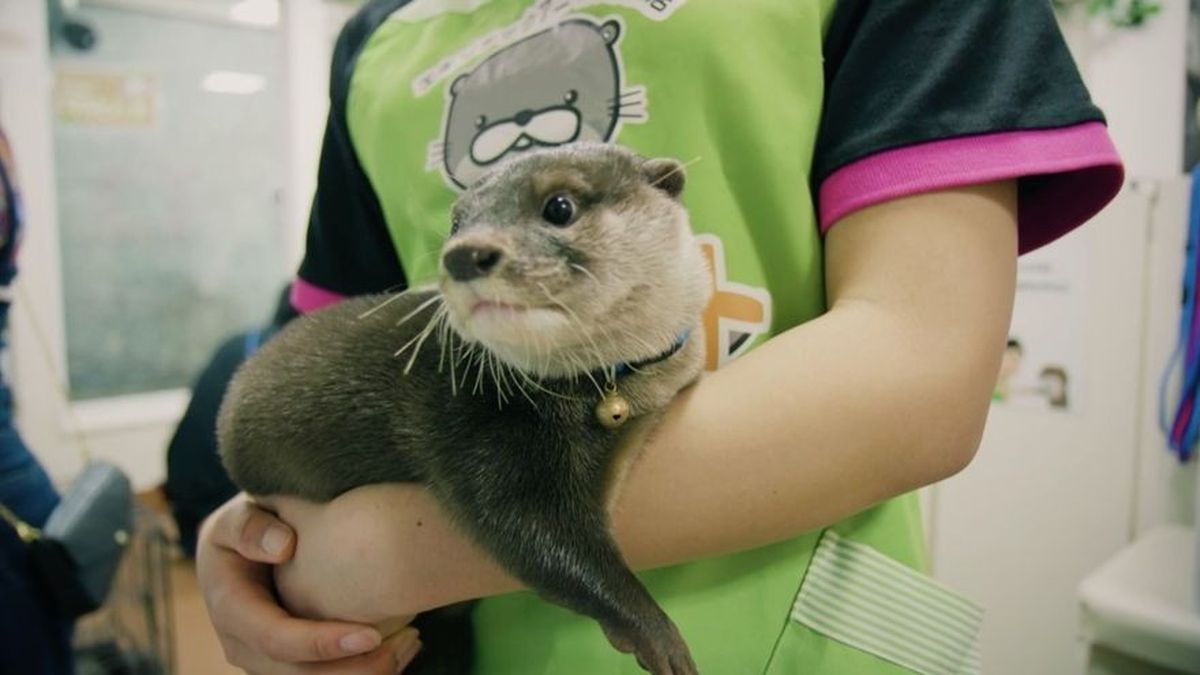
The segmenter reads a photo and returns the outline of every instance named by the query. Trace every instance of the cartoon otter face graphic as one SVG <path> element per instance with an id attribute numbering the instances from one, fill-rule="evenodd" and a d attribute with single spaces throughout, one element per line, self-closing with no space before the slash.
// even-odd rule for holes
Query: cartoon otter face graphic
<path id="1" fill-rule="evenodd" d="M 450 100 L 444 127 L 443 166 L 447 177 L 460 188 L 468 187 L 487 168 L 507 158 L 533 148 L 552 146 L 578 141 L 610 141 L 621 117 L 640 117 L 621 110 L 642 104 L 638 97 L 642 90 L 635 90 L 622 95 L 621 69 L 616 44 L 622 29 L 617 19 L 598 24 L 586 19 L 571 19 L 506 47 L 456 79 L 449 88 Z"/>

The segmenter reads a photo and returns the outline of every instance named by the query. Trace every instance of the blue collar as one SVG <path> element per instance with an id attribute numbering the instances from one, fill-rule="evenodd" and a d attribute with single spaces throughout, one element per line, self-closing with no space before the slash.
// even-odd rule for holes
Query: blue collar
<path id="1" fill-rule="evenodd" d="M 673 345 L 663 353 L 647 359 L 631 363 L 625 362 L 616 365 L 612 370 L 616 378 L 624 377 L 638 371 L 642 368 L 661 362 L 669 358 L 678 352 L 686 343 L 690 336 L 691 330 L 690 328 L 680 334 Z"/>

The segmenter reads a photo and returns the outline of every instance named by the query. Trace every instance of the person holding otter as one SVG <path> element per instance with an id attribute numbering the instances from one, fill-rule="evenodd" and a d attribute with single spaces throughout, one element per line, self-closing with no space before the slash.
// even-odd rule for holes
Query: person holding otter
<path id="1" fill-rule="evenodd" d="M 781 0 L 750 5 L 702 0 L 474 0 L 371 1 L 344 27 L 334 56 L 331 103 L 306 252 L 289 300 L 301 314 L 356 296 L 418 285 L 437 278 L 453 201 L 483 173 L 531 150 L 583 141 L 614 142 L 646 156 L 691 160 L 682 199 L 709 269 L 710 302 L 701 319 L 708 373 L 670 403 L 654 432 L 620 448 L 606 490 L 612 531 L 626 561 L 679 628 L 701 673 L 969 672 L 977 666 L 978 608 L 921 576 L 925 560 L 915 489 L 955 474 L 971 461 L 979 441 L 1009 328 L 1017 255 L 1049 243 L 1102 209 L 1121 186 L 1122 170 L 1098 109 L 1091 103 L 1046 3 L 1037 0 L 930 3 L 917 0 Z M 198 545 L 198 573 L 229 661 L 253 673 L 386 673 L 407 667 L 421 647 L 410 616 L 464 600 L 483 598 L 474 611 L 475 673 L 639 673 L 591 620 L 537 599 L 459 532 L 438 500 L 414 483 L 390 483 L 353 489 L 324 504 L 279 498 L 274 515 L 238 496 L 207 519 Z M 730 36 L 754 36 L 730 50 Z"/>

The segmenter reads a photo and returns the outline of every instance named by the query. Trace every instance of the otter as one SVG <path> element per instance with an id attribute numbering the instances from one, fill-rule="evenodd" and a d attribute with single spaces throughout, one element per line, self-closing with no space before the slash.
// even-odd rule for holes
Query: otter
<path id="1" fill-rule="evenodd" d="M 493 168 L 462 194 L 453 207 L 436 287 L 350 299 L 294 320 L 240 367 L 229 387 L 218 417 L 219 450 L 230 476 L 244 490 L 255 496 L 290 495 L 322 503 L 360 485 L 407 481 L 426 485 L 463 530 L 517 578 L 546 599 L 597 620 L 614 648 L 634 654 L 643 668 L 661 675 L 693 675 L 697 669 L 676 627 L 626 565 L 610 534 L 606 505 L 606 477 L 614 452 L 636 418 L 646 424 L 702 371 L 704 343 L 699 321 L 709 294 L 708 271 L 679 198 L 685 182 L 682 164 L 672 159 L 647 159 L 616 145 L 585 143 L 528 152 Z M 436 673 L 469 672 L 469 613 L 436 609 L 417 618 L 426 647 L 409 672 Z M 468 635 L 457 643 L 432 636 L 434 626 Z"/>

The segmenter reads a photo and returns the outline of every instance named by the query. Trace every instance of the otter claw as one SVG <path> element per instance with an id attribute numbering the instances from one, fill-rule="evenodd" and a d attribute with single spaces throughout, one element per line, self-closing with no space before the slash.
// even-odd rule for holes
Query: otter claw
<path id="1" fill-rule="evenodd" d="M 698 675 L 698 670 L 685 646 L 682 652 L 671 649 L 664 652 L 656 650 L 651 654 L 643 656 L 640 652 L 636 658 L 641 667 L 654 675 Z"/>
<path id="2" fill-rule="evenodd" d="M 641 668 L 654 675 L 698 675 L 698 670 L 686 645 L 673 625 L 655 638 L 634 638 L 622 631 L 605 628 L 604 631 L 611 644 L 619 651 L 633 654 Z"/>

